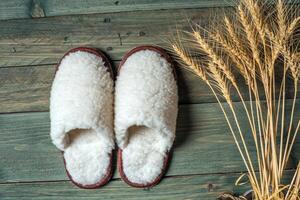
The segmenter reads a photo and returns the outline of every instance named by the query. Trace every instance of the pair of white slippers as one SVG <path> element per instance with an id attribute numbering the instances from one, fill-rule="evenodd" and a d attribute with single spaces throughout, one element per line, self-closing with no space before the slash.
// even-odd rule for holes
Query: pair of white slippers
<path id="1" fill-rule="evenodd" d="M 169 154 L 175 137 L 176 122 L 178 107 L 178 100 L 176 78 L 173 64 L 169 56 L 160 48 L 152 46 L 140 46 L 127 53 L 122 60 L 119 66 L 117 80 L 114 88 L 114 78 L 110 63 L 104 54 L 92 48 L 81 47 L 68 51 L 63 57 L 58 65 L 52 87 L 50 100 L 51 138 L 56 147 L 62 151 L 67 174 L 73 183 L 82 188 L 97 188 L 107 183 L 113 175 L 113 150 L 115 146 L 115 139 L 119 147 L 117 164 L 121 178 L 128 184 L 135 187 L 152 187 L 160 181 L 166 169 L 169 158 Z"/>

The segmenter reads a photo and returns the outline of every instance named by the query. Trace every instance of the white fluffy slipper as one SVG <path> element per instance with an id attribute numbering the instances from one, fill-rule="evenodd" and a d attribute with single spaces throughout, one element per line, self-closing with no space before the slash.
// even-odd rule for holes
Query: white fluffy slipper
<path id="1" fill-rule="evenodd" d="M 112 71 L 108 60 L 102 53 L 90 48 L 81 47 L 71 50 L 65 54 L 58 65 L 51 91 L 50 106 L 51 131 L 50 135 L 53 142 L 63 153 L 65 167 L 70 180 L 76 185 L 82 188 L 96 188 L 101 186 L 108 182 L 112 175 L 112 151 L 114 147 L 113 120 L 113 95 L 114 87 Z"/>
<path id="2" fill-rule="evenodd" d="M 118 156 L 118 169 L 123 180 L 128 184 L 135 187 L 151 187 L 157 184 L 161 179 L 167 167 L 170 152 L 175 136 L 176 123 L 178 104 L 177 86 L 173 64 L 169 56 L 160 48 L 152 46 L 141 46 L 132 50 L 125 55 L 120 64 L 118 74 L 115 91 L 115 131 L 117 142 L 119 147 Z"/>

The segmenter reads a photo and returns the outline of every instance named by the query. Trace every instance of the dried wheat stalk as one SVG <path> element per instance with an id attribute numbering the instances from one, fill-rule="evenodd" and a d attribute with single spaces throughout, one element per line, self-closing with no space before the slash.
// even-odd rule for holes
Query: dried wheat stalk
<path id="1" fill-rule="evenodd" d="M 189 33 L 188 45 L 183 45 L 183 37 L 172 43 L 172 49 L 180 62 L 204 81 L 209 86 L 216 98 L 224 115 L 239 151 L 247 169 L 247 176 L 253 190 L 253 199 L 258 200 L 299 200 L 300 182 L 300 161 L 290 184 L 284 186 L 283 181 L 284 171 L 300 128 L 300 120 L 295 118 L 300 71 L 300 58 L 298 33 L 300 26 L 300 19 L 296 9 L 283 0 L 277 0 L 274 5 L 264 0 L 241 0 L 235 11 L 235 18 L 224 17 L 223 27 L 204 31 L 201 27 Z M 256 154 L 258 166 L 258 172 L 255 171 L 253 156 L 249 151 L 245 137 L 248 133 L 244 133 L 237 115 L 235 106 L 232 102 L 232 95 L 230 91 L 230 85 L 236 91 L 241 101 L 247 117 L 256 149 Z M 249 91 L 249 103 L 247 104 L 240 90 L 242 83 L 237 83 L 233 70 L 237 70 L 244 79 Z M 286 101 L 287 79 L 293 80 L 294 94 L 291 109 L 287 110 Z M 225 109 L 218 94 L 222 95 L 229 106 L 229 110 Z M 280 78 L 276 77 L 277 70 L 284 72 Z M 191 47 L 195 55 L 189 54 Z M 272 14 L 266 15 L 266 10 Z M 280 70 L 275 67 L 279 65 Z M 266 103 L 266 108 L 262 105 Z"/>

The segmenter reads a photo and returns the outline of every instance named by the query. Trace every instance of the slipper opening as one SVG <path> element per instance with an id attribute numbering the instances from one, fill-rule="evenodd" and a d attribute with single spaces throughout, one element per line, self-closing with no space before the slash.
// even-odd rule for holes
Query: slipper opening
<path id="1" fill-rule="evenodd" d="M 127 144 L 125 144 L 125 147 L 122 152 L 123 168 L 124 173 L 130 182 L 141 184 L 147 184 L 151 183 L 156 180 L 158 176 L 162 173 L 164 166 L 164 159 L 166 156 L 166 149 L 161 147 L 167 146 L 162 143 L 165 141 L 162 135 L 157 129 L 144 126 L 137 126 L 135 125 L 128 128 L 127 133 L 128 133 Z"/>
<path id="2" fill-rule="evenodd" d="M 91 129 L 73 129 L 66 134 L 69 143 L 67 145 L 64 152 L 64 157 L 66 165 L 66 169 L 74 182 L 84 186 L 89 185 L 93 185 L 98 183 L 106 176 L 108 169 L 110 165 L 110 157 L 111 149 L 103 140 L 99 134 L 95 130 Z"/>

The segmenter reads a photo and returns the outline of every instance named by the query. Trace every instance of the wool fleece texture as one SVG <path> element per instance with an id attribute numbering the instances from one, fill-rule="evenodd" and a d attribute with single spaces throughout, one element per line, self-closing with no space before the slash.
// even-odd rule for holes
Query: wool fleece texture
<path id="1" fill-rule="evenodd" d="M 74 182 L 84 186 L 96 184 L 106 175 L 110 165 L 110 156 L 114 147 L 113 126 L 113 81 L 108 68 L 101 57 L 85 51 L 75 51 L 67 55 L 62 59 L 57 71 L 52 85 L 50 102 L 51 136 L 53 142 L 63 153 L 65 161 L 66 169 Z"/>
<path id="2" fill-rule="evenodd" d="M 135 184 L 139 184 L 146 185 L 156 180 L 162 172 L 164 164 L 164 159 L 171 148 L 175 137 L 176 122 L 178 107 L 177 85 L 174 77 L 172 65 L 156 51 L 146 49 L 138 51 L 129 56 L 123 65 L 120 67 L 115 90 L 115 132 L 118 145 L 122 150 L 122 159 L 123 171 L 129 181 Z"/>

